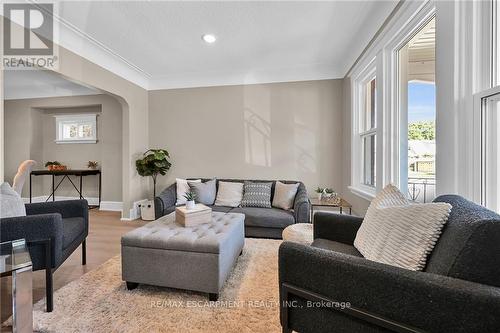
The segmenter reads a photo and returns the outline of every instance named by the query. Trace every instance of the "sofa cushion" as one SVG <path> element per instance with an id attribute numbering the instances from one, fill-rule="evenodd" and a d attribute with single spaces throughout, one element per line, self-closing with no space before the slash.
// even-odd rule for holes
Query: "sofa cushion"
<path id="1" fill-rule="evenodd" d="M 72 218 L 62 218 L 63 230 L 63 249 L 64 249 L 71 245 L 85 230 L 85 221 L 83 217 L 76 217 Z"/>
<path id="2" fill-rule="evenodd" d="M 277 181 L 275 185 L 275 189 L 272 204 L 273 207 L 280 208 L 286 210 L 293 208 L 295 197 L 300 183 L 290 184 L 285 184 L 279 181 Z"/>
<path id="3" fill-rule="evenodd" d="M 216 200 L 214 205 L 219 206 L 237 207 L 240 206 L 243 194 L 243 183 L 234 182 L 230 182 L 218 181 L 218 187 Z"/>
<path id="4" fill-rule="evenodd" d="M 354 246 L 346 244 L 340 242 L 332 241 L 327 239 L 317 238 L 312 242 L 311 246 L 314 247 L 324 249 L 341 253 L 351 255 L 358 257 L 363 257 L 362 255 Z"/>
<path id="5" fill-rule="evenodd" d="M 188 183 L 191 189 L 196 195 L 196 202 L 198 202 L 207 205 L 213 205 L 215 201 L 216 195 L 216 178 L 202 183 L 199 183 L 188 181 Z"/>
<path id="6" fill-rule="evenodd" d="M 245 214 L 245 226 L 260 227 L 280 228 L 284 228 L 289 225 L 295 223 L 293 212 L 282 210 L 283 209 L 271 208 L 247 207 L 241 207 L 239 208 L 234 208 L 229 212 L 234 213 L 240 213 Z"/>
<path id="7" fill-rule="evenodd" d="M 254 182 L 246 181 L 244 184 L 244 192 L 241 204 L 242 207 L 252 207 L 271 208 L 271 197 L 273 182 Z"/>
<path id="8" fill-rule="evenodd" d="M 223 206 L 219 206 L 211 205 L 213 206 L 209 206 L 212 210 L 212 211 L 216 212 L 229 213 L 232 209 L 232 207 Z"/>
<path id="9" fill-rule="evenodd" d="M 371 203 L 354 241 L 354 245 L 363 256 L 367 259 L 412 270 L 423 270 L 425 266 L 428 256 L 432 251 L 451 210 L 451 205 L 447 203 L 437 203 L 411 204 L 399 189 L 392 185 L 388 185 L 379 193 Z"/>
<path id="10" fill-rule="evenodd" d="M 429 258 L 425 271 L 494 286 L 500 287 L 500 215 L 483 207 L 456 195 L 446 195 L 436 198 L 434 202 L 445 202 L 453 205 L 448 221 L 444 228 L 441 236 Z"/>
<path id="11" fill-rule="evenodd" d="M 191 180 L 176 178 L 176 205 L 182 205 L 186 204 L 187 199 L 183 196 L 190 191 L 190 187 L 188 183 L 189 182 L 197 183 L 201 183 L 201 179 Z"/>

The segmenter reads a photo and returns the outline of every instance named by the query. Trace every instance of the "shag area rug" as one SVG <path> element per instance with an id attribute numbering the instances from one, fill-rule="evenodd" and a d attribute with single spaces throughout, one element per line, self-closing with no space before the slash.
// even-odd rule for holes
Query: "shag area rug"
<path id="1" fill-rule="evenodd" d="M 232 333 L 257 332 L 280 332 L 278 294 L 278 247 L 282 241 L 263 239 L 245 239 L 245 247 L 226 283 L 217 302 L 209 302 L 207 294 L 143 285 L 131 291 L 127 290 L 125 284 L 121 279 L 121 263 L 120 256 L 116 256 L 99 267 L 56 291 L 54 295 L 54 312 L 45 313 L 45 299 L 34 305 L 34 327 L 37 332 L 181 332 L 228 332 Z"/>

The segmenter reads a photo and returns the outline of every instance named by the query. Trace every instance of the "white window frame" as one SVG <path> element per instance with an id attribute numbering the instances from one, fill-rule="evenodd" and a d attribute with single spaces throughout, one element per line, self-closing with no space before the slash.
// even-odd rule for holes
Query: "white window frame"
<path id="1" fill-rule="evenodd" d="M 486 185 L 488 181 L 486 178 L 486 170 L 491 167 L 485 149 L 487 125 L 485 122 L 485 117 L 487 109 L 487 100 L 492 97 L 500 95 L 500 79 L 498 74 L 500 65 L 500 61 L 497 63 L 497 56 L 500 51 L 500 44 L 497 27 L 500 23 L 500 17 L 495 16 L 499 5 L 496 1 L 485 1 L 475 5 L 474 12 L 475 52 L 473 55 L 479 62 L 474 79 L 475 86 L 474 87 L 476 92 L 473 97 L 473 134 L 472 147 L 468 150 L 472 152 L 473 159 L 473 163 L 471 175 L 472 179 L 472 197 L 475 202 L 483 205 L 488 206 L 486 195 Z M 486 17 L 490 19 L 483 19 Z"/>
<path id="2" fill-rule="evenodd" d="M 488 98 L 495 96 L 500 96 L 500 85 L 496 85 L 495 87 L 484 90 L 474 95 L 474 146 L 476 147 L 474 159 L 474 170 L 476 171 L 474 175 L 474 201 L 486 206 L 488 204 L 486 196 L 486 188 L 488 180 L 486 178 L 486 169 L 492 167 L 488 164 L 490 160 L 487 156 L 485 148 L 485 143 L 487 139 L 487 125 L 485 121 L 486 117 L 487 105 L 486 103 Z"/>
<path id="3" fill-rule="evenodd" d="M 386 70 L 385 74 L 388 78 L 389 83 L 386 87 L 386 93 L 385 97 L 388 101 L 388 106 L 385 110 L 384 118 L 386 119 L 385 128 L 385 138 L 389 148 L 391 153 L 385 155 L 384 163 L 386 166 L 386 175 L 385 184 L 391 183 L 399 187 L 403 193 L 407 194 L 407 188 L 401 189 L 402 184 L 401 179 L 402 175 L 401 168 L 407 168 L 407 161 L 402 162 L 401 145 L 401 126 L 407 126 L 408 119 L 407 115 L 401 115 L 401 105 L 400 74 L 399 52 L 411 39 L 435 17 L 436 11 L 433 4 L 430 2 L 424 7 L 409 21 L 405 25 L 393 39 L 387 43 L 384 52 L 387 56 Z"/>
<path id="4" fill-rule="evenodd" d="M 433 1 L 424 2 L 408 2 L 403 4 L 396 19 L 386 27 L 360 61 L 348 74 L 352 79 L 351 105 L 352 109 L 351 130 L 351 184 L 348 188 L 355 194 L 370 201 L 385 186 L 392 183 L 399 187 L 400 167 L 399 137 L 400 133 L 398 59 L 398 50 L 409 41 L 415 32 L 422 28 L 436 13 L 435 5 Z M 375 188 L 362 185 L 361 143 L 358 138 L 359 128 L 360 107 L 359 94 L 360 84 L 373 69 L 376 73 L 377 84 L 376 161 L 376 184 Z"/>
<path id="5" fill-rule="evenodd" d="M 56 129 L 56 138 L 55 142 L 58 144 L 81 143 L 88 144 L 93 144 L 97 143 L 97 114 L 79 114 L 77 115 L 55 115 Z M 90 123 L 92 126 L 92 130 L 93 136 L 89 138 L 68 139 L 63 137 L 63 125 L 66 123 L 76 123 L 86 124 Z"/>
<path id="6" fill-rule="evenodd" d="M 364 183 L 363 164 L 364 164 L 363 143 L 363 138 L 369 136 L 375 135 L 377 148 L 374 156 L 375 160 L 375 168 L 378 173 L 378 142 L 379 106 L 379 78 L 377 74 L 376 58 L 371 59 L 373 60 L 353 79 L 352 104 L 353 109 L 352 116 L 352 133 L 351 166 L 352 170 L 351 175 L 351 185 L 349 189 L 356 194 L 366 199 L 370 200 L 375 197 L 377 191 L 378 175 L 375 175 L 375 186 L 371 186 Z M 368 130 L 361 130 L 362 117 L 365 117 L 366 89 L 367 83 L 376 78 L 376 86 L 375 127 Z"/>

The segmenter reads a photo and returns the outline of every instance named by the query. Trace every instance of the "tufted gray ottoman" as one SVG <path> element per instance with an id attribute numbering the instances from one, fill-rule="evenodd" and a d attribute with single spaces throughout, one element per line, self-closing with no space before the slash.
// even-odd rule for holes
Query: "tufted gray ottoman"
<path id="1" fill-rule="evenodd" d="M 127 289 L 134 289 L 140 283 L 209 293 L 210 300 L 216 300 L 219 292 L 243 248 L 244 242 L 244 214 L 212 212 L 212 222 L 194 227 L 183 227 L 175 223 L 175 212 L 174 212 L 124 235 L 121 240 L 122 266 L 122 279 L 127 282 Z"/>

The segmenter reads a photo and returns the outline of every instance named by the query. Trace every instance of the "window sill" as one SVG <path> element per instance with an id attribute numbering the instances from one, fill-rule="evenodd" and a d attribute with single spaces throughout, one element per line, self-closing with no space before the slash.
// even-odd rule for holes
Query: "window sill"
<path id="1" fill-rule="evenodd" d="M 55 143 L 58 144 L 96 144 L 97 142 L 97 140 L 55 140 Z"/>
<path id="2" fill-rule="evenodd" d="M 365 188 L 350 186 L 347 188 L 354 194 L 360 197 L 369 201 L 373 200 L 375 197 L 376 193 L 374 188 L 369 188 L 367 187 Z"/>

